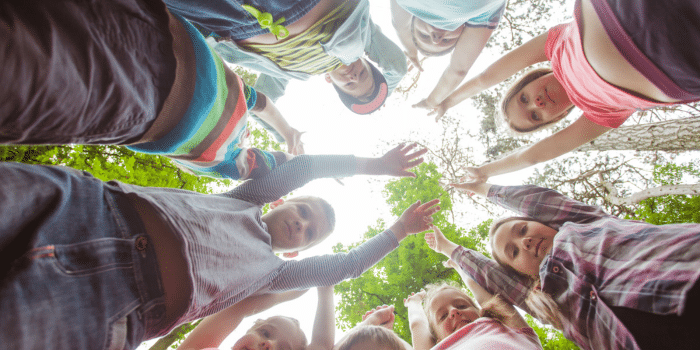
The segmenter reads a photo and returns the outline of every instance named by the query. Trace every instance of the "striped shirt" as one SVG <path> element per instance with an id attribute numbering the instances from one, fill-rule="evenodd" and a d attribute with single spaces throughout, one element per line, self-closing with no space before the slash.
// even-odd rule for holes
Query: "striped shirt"
<path id="1" fill-rule="evenodd" d="M 276 200 L 316 178 L 351 176 L 355 174 L 356 161 L 354 156 L 318 156 L 300 155 L 280 165 L 264 176 L 247 180 L 230 192 L 214 195 L 208 195 L 182 190 L 167 188 L 151 188 L 115 183 L 123 190 L 148 201 L 181 240 L 193 290 L 189 307 L 175 325 L 191 321 L 219 312 L 251 295 L 264 293 L 306 289 L 317 286 L 330 286 L 349 278 L 356 278 L 399 245 L 395 235 L 388 230 L 376 236 L 347 253 L 330 254 L 297 260 L 282 260 L 272 251 L 271 238 L 266 225 L 261 219 L 261 206 Z M 166 334 L 171 329 L 160 329 L 160 335 Z"/>
<path id="2" fill-rule="evenodd" d="M 341 5 L 337 7 L 302 33 L 291 38 L 275 44 L 252 44 L 238 43 L 241 48 L 261 55 L 269 59 L 283 69 L 314 75 L 318 75 L 333 71 L 343 65 L 340 59 L 328 54 L 322 45 L 330 40 L 338 29 L 353 11 L 356 2 L 348 0 Z"/>
<path id="3" fill-rule="evenodd" d="M 601 208 L 575 201 L 553 190 L 532 186 L 516 186 L 510 187 L 492 186 L 488 195 L 489 200 L 523 215 L 545 222 L 558 231 L 554 239 L 551 253 L 545 257 L 540 267 L 541 290 L 551 295 L 560 307 L 563 314 L 564 335 L 583 349 L 639 349 L 638 345 L 628 330 L 612 312 L 610 307 L 624 307 L 661 315 L 683 315 L 687 293 L 700 277 L 700 224 L 654 225 L 637 221 L 621 219 L 605 213 Z M 530 288 L 528 281 L 510 275 L 503 267 L 479 253 L 460 247 L 453 252 L 452 259 L 479 284 L 492 293 L 500 293 L 505 299 L 527 311 L 524 301 Z"/>
<path id="4" fill-rule="evenodd" d="M 232 72 L 227 73 L 222 60 L 206 43 L 203 37 L 190 23 L 175 14 L 187 30 L 193 45 L 196 61 L 196 81 L 191 103 L 186 113 L 174 128 L 159 140 L 128 146 L 135 151 L 167 156 L 195 174 L 219 178 L 242 179 L 249 178 L 255 169 L 264 169 L 268 171 L 277 164 L 273 153 L 245 147 L 245 142 L 250 133 L 247 127 L 247 110 L 256 104 L 257 93 L 253 88 L 246 86 L 239 76 Z"/>

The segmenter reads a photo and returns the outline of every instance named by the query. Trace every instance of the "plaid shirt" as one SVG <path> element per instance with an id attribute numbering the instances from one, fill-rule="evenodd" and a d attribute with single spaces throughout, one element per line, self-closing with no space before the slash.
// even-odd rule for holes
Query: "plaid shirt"
<path id="1" fill-rule="evenodd" d="M 553 190 L 532 186 L 516 186 L 510 187 L 492 186 L 488 195 L 489 200 L 521 214 L 547 223 L 559 232 L 554 239 L 551 253 L 545 257 L 540 267 L 542 290 L 551 295 L 560 307 L 563 314 L 564 335 L 584 349 L 639 349 L 632 335 L 611 310 L 610 306 L 625 307 L 661 315 L 681 315 L 686 301 L 684 297 L 700 276 L 700 224 L 686 224 L 657 226 L 643 222 L 621 219 L 605 213 L 601 208 L 575 201 Z M 528 280 L 512 276 L 501 266 L 479 253 L 460 247 L 452 253 L 452 259 L 479 284 L 492 293 L 499 293 L 510 302 L 531 313 L 523 303 L 531 286 Z"/>

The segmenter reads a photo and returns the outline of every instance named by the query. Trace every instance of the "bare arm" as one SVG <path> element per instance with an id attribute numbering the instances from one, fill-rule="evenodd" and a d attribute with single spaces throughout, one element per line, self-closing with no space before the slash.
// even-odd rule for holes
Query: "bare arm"
<path id="1" fill-rule="evenodd" d="M 431 109 L 437 106 L 441 102 L 457 88 L 458 84 L 465 78 L 469 70 L 485 46 L 494 29 L 483 27 L 465 27 L 459 38 L 454 51 L 451 56 L 450 63 L 441 76 L 436 86 L 427 98 L 413 106 L 417 107 Z"/>
<path id="2" fill-rule="evenodd" d="M 461 271 L 462 270 L 458 268 L 463 279 L 476 298 L 478 303 L 482 306 L 494 296 L 487 291 L 471 278 L 466 277 Z M 530 327 L 518 311 L 510 304 L 506 303 L 506 311 L 510 314 L 504 321 L 505 325 L 512 328 L 530 328 Z"/>
<path id="3" fill-rule="evenodd" d="M 489 177 L 501 174 L 513 172 L 542 162 L 550 160 L 569 152 L 594 139 L 612 129 L 610 128 L 596 124 L 583 116 L 581 116 L 573 123 L 564 129 L 534 144 L 520 149 L 503 158 L 476 168 L 478 181 L 486 181 Z"/>
<path id="4" fill-rule="evenodd" d="M 418 52 L 413 40 L 411 30 L 411 25 L 412 15 L 406 11 L 398 4 L 396 0 L 391 0 L 390 2 L 392 18 L 392 24 L 396 32 L 400 42 L 405 49 L 405 53 L 407 57 L 414 66 L 421 71 L 422 71 L 418 57 Z"/>
<path id="5" fill-rule="evenodd" d="M 505 80 L 520 71 L 536 63 L 547 61 L 545 50 L 545 46 L 548 33 L 543 33 L 509 52 L 488 67 L 481 73 L 463 84 L 442 101 L 434 112 L 438 120 L 449 109 L 468 98 L 473 96 Z"/>
<path id="6" fill-rule="evenodd" d="M 302 133 L 291 127 L 281 113 L 277 108 L 272 100 L 264 94 L 260 92 L 258 93 L 256 105 L 251 109 L 257 116 L 259 118 L 276 130 L 284 139 L 288 147 L 288 153 L 295 155 L 304 154 L 303 144 L 300 139 Z"/>
<path id="7" fill-rule="evenodd" d="M 267 294 L 249 297 L 240 302 L 204 319 L 187 337 L 177 349 L 180 350 L 196 350 L 211 347 L 218 347 L 226 338 L 232 332 L 233 332 L 244 318 L 264 311 L 277 304 L 297 298 L 306 292 L 306 290 L 301 291 L 290 291 L 282 293 L 272 294 Z"/>
<path id="8" fill-rule="evenodd" d="M 318 301 L 311 342 L 306 349 L 311 350 L 327 350 L 332 348 L 334 344 L 335 332 L 335 319 L 333 299 L 333 286 L 327 286 L 325 287 L 318 287 Z"/>
<path id="9" fill-rule="evenodd" d="M 411 332 L 413 346 L 415 350 L 427 350 L 432 348 L 435 344 L 430 329 L 429 322 L 422 306 L 422 303 L 426 292 L 422 291 L 418 293 L 413 293 L 403 301 L 405 306 L 406 306 L 407 310 L 409 325 Z"/>

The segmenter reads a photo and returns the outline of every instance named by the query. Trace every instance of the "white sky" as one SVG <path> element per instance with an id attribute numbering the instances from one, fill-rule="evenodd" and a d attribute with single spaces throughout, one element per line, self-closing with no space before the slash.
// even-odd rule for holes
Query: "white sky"
<path id="1" fill-rule="evenodd" d="M 291 125 L 301 131 L 306 131 L 302 139 L 307 154 L 352 154 L 362 157 L 379 156 L 390 148 L 383 145 L 388 141 L 407 139 L 410 133 L 418 131 L 427 139 L 432 135 L 437 139 L 443 129 L 421 109 L 414 109 L 410 106 L 426 97 L 435 85 L 449 60 L 449 56 L 428 59 L 423 63 L 424 70 L 417 87 L 406 100 L 401 94 L 392 94 L 383 109 L 369 116 L 358 116 L 346 109 L 339 100 L 335 91 L 320 75 L 307 81 L 291 81 L 284 96 L 276 104 Z M 332 253 L 331 247 L 340 242 L 346 245 L 360 240 L 367 227 L 375 224 L 378 218 L 382 218 L 388 223 L 395 221 L 381 193 L 384 186 L 390 178 L 358 176 L 343 180 L 345 187 L 329 179 L 317 180 L 296 191 L 294 195 L 312 195 L 319 196 L 329 201 L 336 211 L 337 219 L 336 229 L 330 237 L 316 247 L 300 253 L 300 258 Z M 244 321 L 224 342 L 219 349 L 229 349 L 248 330 L 256 319 L 279 315 L 297 318 L 308 339 L 310 339 L 317 300 L 315 288 L 298 299 L 277 306 Z M 371 1 L 372 20 L 381 27 L 384 34 L 398 44 L 398 40 L 391 24 L 389 1 Z M 462 123 L 463 127 L 472 124 L 478 133 L 478 114 L 468 100 L 447 113 L 461 116 L 466 122 L 473 118 L 474 123 Z M 468 78 L 481 71 L 502 54 L 497 52 L 493 54 L 484 50 L 468 74 Z M 503 176 L 493 177 L 490 182 L 504 184 L 519 184 L 531 174 L 531 169 Z M 146 350 L 154 341 L 149 341 L 142 345 L 138 350 Z M 336 330 L 336 341 L 342 337 L 343 331 Z M 484 216 L 477 223 L 488 218 Z"/>

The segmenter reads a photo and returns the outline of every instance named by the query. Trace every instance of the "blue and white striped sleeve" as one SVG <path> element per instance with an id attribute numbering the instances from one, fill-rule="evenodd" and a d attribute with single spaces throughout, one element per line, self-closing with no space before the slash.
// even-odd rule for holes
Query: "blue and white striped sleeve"
<path id="1" fill-rule="evenodd" d="M 332 286 L 346 279 L 357 278 L 396 248 L 399 244 L 393 232 L 386 230 L 357 247 L 353 248 L 347 253 L 338 253 L 311 257 L 299 260 L 286 261 L 282 267 L 280 274 L 273 281 L 269 288 L 270 292 L 280 292 L 290 290 L 301 290 L 319 286 Z"/>

